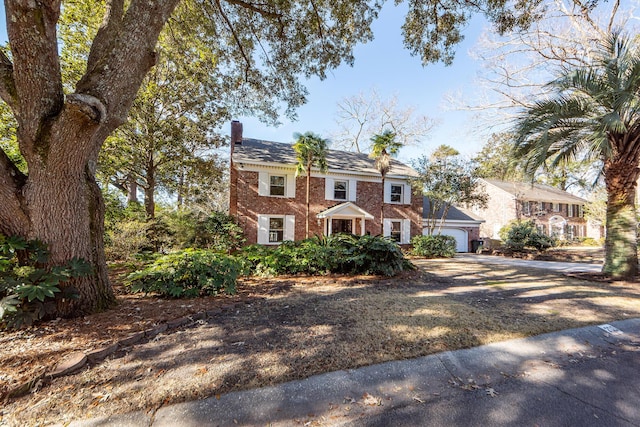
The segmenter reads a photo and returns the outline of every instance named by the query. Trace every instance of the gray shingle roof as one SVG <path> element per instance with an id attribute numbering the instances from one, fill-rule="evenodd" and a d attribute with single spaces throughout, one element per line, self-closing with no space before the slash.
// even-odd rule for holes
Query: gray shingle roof
<path id="1" fill-rule="evenodd" d="M 266 141 L 255 139 L 243 138 L 242 145 L 234 145 L 233 161 L 239 163 L 259 164 L 262 163 L 274 163 L 286 165 L 296 165 L 296 155 L 291 144 Z M 346 172 L 351 172 L 367 174 L 379 176 L 379 172 L 375 168 L 375 163 L 373 159 L 369 158 L 367 154 L 350 152 L 335 150 L 327 150 L 327 161 L 329 170 L 342 170 Z M 415 176 L 416 172 L 408 166 L 392 158 L 391 168 L 387 176 Z"/>
<path id="2" fill-rule="evenodd" d="M 474 216 L 469 212 L 465 211 L 464 209 L 453 206 L 451 206 L 448 211 L 445 220 L 456 221 L 482 221 L 482 220 Z M 424 196 L 423 199 L 423 217 L 424 219 L 428 218 L 429 211 L 430 207 L 430 201 L 428 197 Z M 442 209 L 439 209 L 436 213 L 436 218 L 439 219 L 442 217 Z"/>
<path id="3" fill-rule="evenodd" d="M 568 203 L 583 204 L 587 202 L 585 199 L 573 195 L 565 191 L 546 185 L 527 182 L 507 182 L 489 179 L 485 179 L 486 182 L 499 188 L 517 197 L 518 200 L 527 201 L 553 202 L 556 203 Z"/>

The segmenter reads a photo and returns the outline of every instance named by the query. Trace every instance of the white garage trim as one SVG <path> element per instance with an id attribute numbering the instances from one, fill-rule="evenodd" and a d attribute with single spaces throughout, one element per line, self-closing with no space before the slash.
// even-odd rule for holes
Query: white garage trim
<path id="1" fill-rule="evenodd" d="M 441 228 L 440 234 L 454 237 L 456 241 L 456 252 L 469 252 L 468 232 L 466 230 L 454 228 Z M 423 234 L 427 235 L 427 229 L 423 229 Z M 437 234 L 437 228 L 434 233 Z"/>

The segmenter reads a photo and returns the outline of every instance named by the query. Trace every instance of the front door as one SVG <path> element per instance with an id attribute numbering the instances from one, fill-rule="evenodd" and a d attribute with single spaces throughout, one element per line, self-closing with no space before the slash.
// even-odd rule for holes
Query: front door
<path id="1" fill-rule="evenodd" d="M 332 234 L 341 233 L 347 233 L 352 234 L 353 232 L 352 223 L 352 219 L 332 219 Z"/>

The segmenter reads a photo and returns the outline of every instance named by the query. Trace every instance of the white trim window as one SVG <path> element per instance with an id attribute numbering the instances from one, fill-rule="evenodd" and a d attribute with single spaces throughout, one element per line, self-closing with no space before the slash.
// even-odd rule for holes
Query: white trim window
<path id="1" fill-rule="evenodd" d="M 411 221 L 408 219 L 396 219 L 388 218 L 383 220 L 383 237 L 391 237 L 395 241 L 400 244 L 409 244 L 411 236 L 410 234 L 411 226 Z"/>
<path id="2" fill-rule="evenodd" d="M 286 175 L 269 175 L 269 196 L 279 196 L 284 197 L 286 193 Z"/>
<path id="3" fill-rule="evenodd" d="M 295 177 L 293 174 L 279 173 L 275 173 L 271 174 L 266 172 L 259 172 L 258 193 L 261 196 L 293 198 L 295 197 Z"/>
<path id="4" fill-rule="evenodd" d="M 325 200 L 346 201 L 356 202 L 357 184 L 357 180 L 353 179 L 339 178 L 333 178 L 325 177 Z"/>
<path id="5" fill-rule="evenodd" d="M 333 196 L 334 200 L 340 200 L 347 201 L 348 199 L 348 181 L 344 180 L 334 180 L 334 192 Z"/>
<path id="6" fill-rule="evenodd" d="M 522 214 L 527 216 L 531 214 L 531 203 L 528 201 L 523 201 L 522 204 Z"/>
<path id="7" fill-rule="evenodd" d="M 395 204 L 411 204 L 411 187 L 409 184 L 405 184 L 401 182 L 385 181 L 384 203 Z"/>
<path id="8" fill-rule="evenodd" d="M 390 186 L 390 202 L 393 203 L 402 203 L 403 199 L 403 189 L 404 191 L 403 185 L 397 184 L 393 184 L 393 182 Z"/>
<path id="9" fill-rule="evenodd" d="M 560 212 L 561 208 L 561 204 L 559 203 L 553 203 L 553 212 Z"/>
<path id="10" fill-rule="evenodd" d="M 291 215 L 258 215 L 258 243 L 266 245 L 276 245 L 288 240 L 294 240 L 295 232 L 295 216 Z"/>

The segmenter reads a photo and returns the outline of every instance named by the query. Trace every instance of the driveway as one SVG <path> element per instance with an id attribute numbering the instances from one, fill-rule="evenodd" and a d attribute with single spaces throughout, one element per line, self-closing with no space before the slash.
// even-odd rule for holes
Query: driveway
<path id="1" fill-rule="evenodd" d="M 546 270 L 562 272 L 582 272 L 597 273 L 601 271 L 603 265 L 599 264 L 576 263 L 570 262 L 561 262 L 530 260 L 527 260 L 498 256 L 465 253 L 456 254 L 455 258 L 459 260 L 465 261 L 514 266 L 533 268 L 537 268 Z"/>

